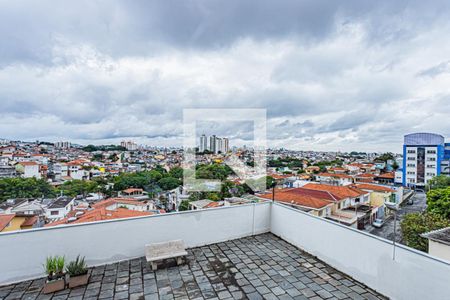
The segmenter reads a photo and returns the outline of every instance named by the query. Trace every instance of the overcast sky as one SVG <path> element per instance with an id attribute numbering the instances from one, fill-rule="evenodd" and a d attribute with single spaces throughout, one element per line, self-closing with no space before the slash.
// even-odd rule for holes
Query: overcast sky
<path id="1" fill-rule="evenodd" d="M 403 134 L 420 131 L 430 131 L 450 137 L 450 1 L 305 1 L 263 0 L 179 1 L 18 1 L 0 0 L 0 137 L 12 139 L 68 140 L 81 143 L 114 143 L 126 138 L 152 145 L 182 145 L 182 108 L 267 108 L 269 145 L 294 149 L 329 150 L 400 151 Z M 216 126 L 218 135 L 228 135 L 232 146 L 234 139 L 244 140 L 251 137 L 251 126 L 231 122 L 228 126 Z"/>

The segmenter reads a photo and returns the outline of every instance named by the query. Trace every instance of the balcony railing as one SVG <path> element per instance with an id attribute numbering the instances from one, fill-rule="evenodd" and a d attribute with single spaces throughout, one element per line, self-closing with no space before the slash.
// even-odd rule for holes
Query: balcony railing
<path id="1" fill-rule="evenodd" d="M 270 232 L 316 256 L 323 261 L 392 299 L 448 299 L 450 288 L 448 281 L 450 277 L 450 264 L 404 246 L 397 246 L 396 259 L 392 259 L 392 242 L 280 204 L 267 202 L 261 203 L 158 215 L 153 216 L 70 225 L 0 234 L 0 283 L 8 283 L 43 276 L 42 264 L 48 255 L 64 255 L 70 260 L 80 254 L 87 257 L 89 265 L 99 265 L 144 256 L 144 244 L 182 238 L 190 248 L 253 235 L 266 232 Z"/>

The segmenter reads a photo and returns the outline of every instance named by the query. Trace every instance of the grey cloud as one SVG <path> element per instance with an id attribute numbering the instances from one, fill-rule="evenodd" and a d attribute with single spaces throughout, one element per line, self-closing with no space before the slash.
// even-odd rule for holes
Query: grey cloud
<path id="1" fill-rule="evenodd" d="M 266 108 L 268 115 L 268 137 L 283 146 L 308 147 L 351 147 L 367 145 L 374 148 L 395 148 L 404 132 L 424 130 L 448 134 L 450 129 L 446 123 L 438 120 L 448 118 L 449 108 L 445 76 L 437 76 L 450 71 L 448 56 L 450 45 L 445 38 L 450 29 L 448 1 L 438 1 L 431 5 L 422 1 L 276 1 L 123 1 L 42 1 L 36 6 L 20 1 L 0 2 L 0 138 L 61 138 L 96 141 L 129 137 L 181 142 L 183 108 Z M 252 139 L 252 127 L 247 124 L 227 124 L 211 127 L 210 133 L 247 141 Z"/>
<path id="2" fill-rule="evenodd" d="M 433 78 L 444 73 L 450 73 L 450 61 L 445 61 L 443 62 L 442 62 L 437 65 L 431 67 L 427 69 L 423 70 L 418 73 L 419 76 L 428 76 Z"/>

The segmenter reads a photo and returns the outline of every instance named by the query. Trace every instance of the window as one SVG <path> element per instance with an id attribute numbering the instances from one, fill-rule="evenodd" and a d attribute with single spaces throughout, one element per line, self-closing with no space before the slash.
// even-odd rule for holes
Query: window
<path id="1" fill-rule="evenodd" d="M 407 164 L 407 167 L 415 167 L 417 165 L 413 164 Z"/>
<path id="2" fill-rule="evenodd" d="M 427 165 L 427 168 L 435 168 L 435 165 Z"/>
<path id="3" fill-rule="evenodd" d="M 416 151 L 414 150 L 408 150 L 407 153 L 416 153 Z"/>
<path id="4" fill-rule="evenodd" d="M 407 174 L 410 175 L 415 175 L 415 172 L 411 171 L 408 171 Z"/>
<path id="5" fill-rule="evenodd" d="M 436 154 L 436 150 L 429 150 L 428 149 L 427 154 Z"/>
<path id="6" fill-rule="evenodd" d="M 433 173 L 427 173 L 427 176 L 435 176 L 435 174 Z"/>
<path id="7" fill-rule="evenodd" d="M 59 212 L 57 211 L 51 211 L 51 215 L 59 215 Z"/>
<path id="8" fill-rule="evenodd" d="M 436 158 L 432 157 L 430 157 L 426 160 L 431 161 L 436 161 Z"/>
<path id="9" fill-rule="evenodd" d="M 415 157 L 408 157 L 408 160 L 415 160 Z"/>

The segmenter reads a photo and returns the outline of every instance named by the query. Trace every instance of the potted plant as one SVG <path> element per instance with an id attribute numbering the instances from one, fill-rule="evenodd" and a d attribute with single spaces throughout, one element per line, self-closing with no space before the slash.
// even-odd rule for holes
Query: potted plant
<path id="1" fill-rule="evenodd" d="M 47 294 L 51 293 L 65 289 L 65 276 L 64 272 L 65 258 L 62 256 L 57 256 L 51 257 L 47 257 L 46 262 L 44 266 L 45 272 L 47 275 L 47 282 L 46 280 L 43 290 L 43 294 Z"/>
<path id="2" fill-rule="evenodd" d="M 72 261 L 67 265 L 66 270 L 69 275 L 69 288 L 72 288 L 80 286 L 85 285 L 88 283 L 89 276 L 87 266 L 85 262 L 85 258 L 78 255 L 76 259 L 77 260 Z"/>

